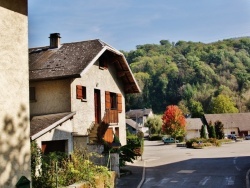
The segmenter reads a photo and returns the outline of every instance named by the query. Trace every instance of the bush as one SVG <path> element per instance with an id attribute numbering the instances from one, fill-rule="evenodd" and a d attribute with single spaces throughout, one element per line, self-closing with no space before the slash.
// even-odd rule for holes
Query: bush
<path id="1" fill-rule="evenodd" d="M 162 140 L 162 136 L 157 134 L 153 134 L 149 136 L 149 140 L 151 141 Z"/>
<path id="2" fill-rule="evenodd" d="M 213 138 L 206 139 L 202 138 L 193 138 L 191 139 L 186 141 L 186 147 L 189 148 L 200 148 L 212 146 L 217 146 L 217 147 L 221 146 L 221 142 L 222 144 L 221 140 L 220 140 Z"/>
<path id="3" fill-rule="evenodd" d="M 74 183 L 79 182 L 87 182 L 92 186 L 90 187 L 95 187 L 95 178 L 98 176 L 102 176 L 104 179 L 105 187 L 109 187 L 110 182 L 108 181 L 111 176 L 111 172 L 109 172 L 107 167 L 102 166 L 98 166 L 93 163 L 89 160 L 89 154 L 84 153 L 84 154 L 78 151 L 73 152 L 69 158 L 65 153 L 52 152 L 48 155 L 43 155 L 34 141 L 31 145 L 32 173 L 32 181 L 33 187 L 49 188 L 53 187 L 57 187 L 57 182 L 59 186 L 67 186 Z"/>

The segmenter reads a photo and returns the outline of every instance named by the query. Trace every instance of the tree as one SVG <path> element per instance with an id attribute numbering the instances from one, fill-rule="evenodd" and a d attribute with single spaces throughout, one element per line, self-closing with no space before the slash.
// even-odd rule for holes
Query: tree
<path id="1" fill-rule="evenodd" d="M 191 99 L 188 105 L 188 106 L 193 118 L 201 118 L 204 113 L 202 105 L 199 101 L 196 101 Z"/>
<path id="2" fill-rule="evenodd" d="M 222 122 L 218 121 L 215 122 L 215 127 L 216 137 L 219 139 L 223 139 L 224 137 L 224 133 L 223 128 L 224 130 L 224 124 L 223 126 Z"/>
<path id="3" fill-rule="evenodd" d="M 162 122 L 160 117 L 159 116 L 156 116 L 148 118 L 144 125 L 144 126 L 149 128 L 149 133 L 152 134 L 160 134 L 162 126 Z"/>
<path id="4" fill-rule="evenodd" d="M 208 134 L 209 138 L 216 138 L 216 136 L 215 127 L 213 126 L 211 121 L 210 121 L 207 127 L 208 131 Z"/>
<path id="5" fill-rule="evenodd" d="M 221 94 L 216 97 L 212 99 L 212 113 L 237 113 L 238 111 L 238 110 L 234 105 L 233 101 L 227 96 L 222 94 Z"/>
<path id="6" fill-rule="evenodd" d="M 200 137 L 203 138 L 207 138 L 207 129 L 206 131 L 207 127 L 204 125 L 202 125 L 201 128 Z"/>
<path id="7" fill-rule="evenodd" d="M 169 135 L 170 135 L 174 138 L 178 137 L 182 137 L 185 135 L 185 131 L 186 121 L 182 111 L 175 105 L 171 105 L 167 106 L 162 118 L 163 122 L 162 128 L 163 132 Z"/>

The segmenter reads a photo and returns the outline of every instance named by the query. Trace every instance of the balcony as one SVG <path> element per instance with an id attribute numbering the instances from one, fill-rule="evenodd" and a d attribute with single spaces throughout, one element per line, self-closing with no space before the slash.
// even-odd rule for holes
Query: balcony
<path id="1" fill-rule="evenodd" d="M 103 121 L 104 122 L 110 124 L 118 124 L 119 120 L 118 119 L 118 110 L 107 109 L 104 116 Z"/>

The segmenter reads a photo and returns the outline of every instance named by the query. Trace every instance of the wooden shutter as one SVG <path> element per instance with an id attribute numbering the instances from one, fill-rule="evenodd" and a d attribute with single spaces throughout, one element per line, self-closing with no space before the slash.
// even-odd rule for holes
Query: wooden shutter
<path id="1" fill-rule="evenodd" d="M 111 105 L 110 96 L 110 92 L 109 91 L 105 91 L 105 109 L 111 109 Z"/>
<path id="2" fill-rule="evenodd" d="M 108 128 L 105 133 L 104 137 L 103 138 L 106 142 L 111 143 L 113 142 L 113 133 L 114 135 L 113 130 L 112 128 Z"/>
<path id="3" fill-rule="evenodd" d="M 117 94 L 117 108 L 119 113 L 123 112 L 122 111 L 122 95 L 121 94 Z"/>
<path id="4" fill-rule="evenodd" d="M 76 85 L 76 98 L 78 99 L 82 99 L 83 95 L 82 97 L 82 86 L 80 85 Z"/>

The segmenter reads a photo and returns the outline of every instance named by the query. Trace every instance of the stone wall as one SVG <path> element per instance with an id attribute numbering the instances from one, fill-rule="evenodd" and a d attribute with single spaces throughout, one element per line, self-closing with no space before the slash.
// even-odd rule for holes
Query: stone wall
<path id="1" fill-rule="evenodd" d="M 28 62 L 28 29 L 27 6 L 27 0 L 1 0 L 0 3 L 0 77 L 0 88 L 1 92 L 0 105 L 0 130 L 1 134 L 0 139 L 0 187 L 9 188 L 9 187 L 13 188 L 21 177 L 22 176 L 26 176 L 30 181 L 30 144 L 29 109 Z"/>

